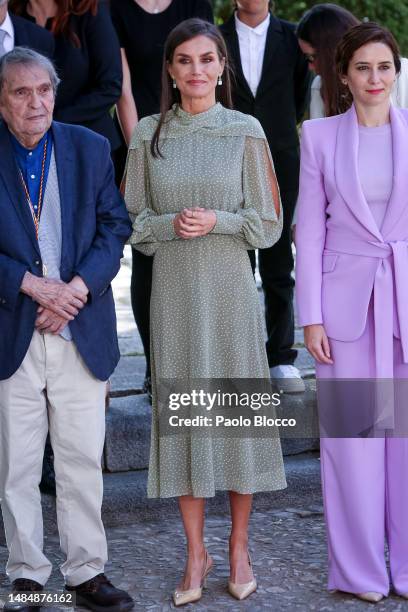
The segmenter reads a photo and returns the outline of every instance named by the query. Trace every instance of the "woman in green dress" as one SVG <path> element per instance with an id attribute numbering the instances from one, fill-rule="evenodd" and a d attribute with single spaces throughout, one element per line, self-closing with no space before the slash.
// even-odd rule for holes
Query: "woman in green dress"
<path id="1" fill-rule="evenodd" d="M 149 497 L 177 497 L 187 539 L 187 563 L 183 579 L 173 595 L 175 605 L 200 600 L 204 578 L 213 565 L 203 540 L 205 498 L 214 496 L 216 490 L 229 490 L 232 525 L 230 540 L 230 593 L 241 600 L 257 589 L 248 553 L 248 525 L 253 492 L 282 489 L 286 486 L 279 436 L 195 435 L 187 428 L 172 436 L 161 430 L 159 395 L 163 381 L 190 381 L 198 379 L 269 379 L 261 311 L 247 250 L 272 246 L 279 238 L 282 227 L 282 213 L 273 164 L 263 130 L 256 119 L 232 110 L 226 48 L 222 37 L 213 25 L 198 19 L 190 19 L 176 26 L 166 41 L 163 71 L 161 114 L 142 119 L 134 132 L 128 155 L 125 200 L 135 226 L 130 243 L 146 255 L 154 255 L 151 309 L 153 413 L 148 488 Z"/>

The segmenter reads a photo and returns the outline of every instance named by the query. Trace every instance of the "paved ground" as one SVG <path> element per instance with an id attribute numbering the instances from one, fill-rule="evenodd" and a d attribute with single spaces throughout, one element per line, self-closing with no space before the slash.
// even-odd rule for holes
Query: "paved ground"
<path id="1" fill-rule="evenodd" d="M 229 525 L 226 495 L 222 494 L 209 501 L 206 525 L 206 544 L 215 561 L 215 570 L 210 577 L 201 602 L 195 605 L 195 609 L 204 611 L 237 610 L 249 610 L 253 612 L 272 609 L 276 612 L 316 610 L 320 612 L 370 610 L 372 606 L 344 593 L 329 593 L 326 589 L 326 549 L 320 490 L 319 461 L 317 453 L 306 453 L 285 459 L 289 487 L 285 491 L 256 496 L 251 525 L 251 551 L 254 568 L 259 584 L 258 591 L 245 602 L 238 603 L 225 591 L 228 575 L 227 541 Z M 184 538 L 175 500 L 154 501 L 141 503 L 145 485 L 145 476 L 140 472 L 105 475 L 104 517 L 109 541 L 110 560 L 106 572 L 116 585 L 128 590 L 135 599 L 135 611 L 163 611 L 173 609 L 170 596 L 182 573 L 184 561 Z M 128 256 L 115 284 L 118 312 L 118 322 L 123 359 L 113 379 L 114 393 L 118 395 L 139 387 L 143 378 L 143 350 L 135 329 L 129 305 L 128 292 L 130 273 Z M 62 561 L 55 529 L 54 499 L 46 495 L 43 499 L 45 510 L 45 550 L 55 569 L 46 588 L 57 591 L 62 591 L 62 579 L 57 568 Z M 408 609 L 408 603 L 393 595 L 376 606 L 377 611 L 401 612 Z M 7 591 L 8 585 L 4 570 L 7 554 L 5 547 L 0 545 L 0 601 Z M 297 330 L 296 339 L 300 349 L 299 364 L 305 376 L 312 376 L 311 364 L 301 346 L 301 336 Z"/>
<path id="2" fill-rule="evenodd" d="M 228 575 L 227 539 L 229 520 L 224 514 L 209 515 L 206 524 L 206 544 L 215 561 L 215 570 L 210 577 L 201 602 L 195 605 L 195 609 L 218 612 L 222 610 L 248 610 L 255 612 L 264 610 L 285 611 L 357 611 L 369 610 L 371 605 L 357 600 L 352 596 L 342 593 L 331 593 L 325 590 L 326 576 L 326 560 L 324 528 L 320 505 L 304 505 L 303 507 L 275 509 L 253 512 L 251 524 L 251 546 L 254 568 L 259 584 L 258 591 L 245 602 L 238 603 L 230 597 L 226 590 Z M 167 520 L 146 520 L 141 523 L 108 529 L 110 556 L 111 560 L 107 568 L 108 575 L 119 586 L 128 590 L 136 601 L 135 611 L 163 611 L 173 609 L 170 595 L 180 576 L 184 561 L 184 541 L 180 520 L 171 517 Z M 404 612 L 408 604 L 396 596 L 391 596 L 376 606 L 377 611 Z M 61 563 L 57 536 L 46 537 L 46 551 L 56 567 Z M 63 580 L 55 570 L 48 585 L 50 589 L 61 590 Z M 4 567 L 6 552 L 4 548 L 0 548 L 0 566 Z M 0 574 L 0 583 L 4 590 L 5 582 L 4 574 Z"/>

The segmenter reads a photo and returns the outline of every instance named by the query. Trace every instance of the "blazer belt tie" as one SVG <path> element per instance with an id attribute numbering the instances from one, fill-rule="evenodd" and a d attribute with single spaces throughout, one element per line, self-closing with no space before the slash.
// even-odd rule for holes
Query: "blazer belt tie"
<path id="1" fill-rule="evenodd" d="M 376 356 L 376 372 L 378 378 L 393 378 L 393 332 L 394 294 L 399 325 L 402 350 L 404 363 L 408 363 L 408 241 L 403 240 L 385 242 L 352 240 L 339 232 L 327 232 L 325 248 L 336 253 L 376 258 L 379 260 L 374 283 L 374 321 Z M 390 265 L 392 260 L 394 265 Z"/>

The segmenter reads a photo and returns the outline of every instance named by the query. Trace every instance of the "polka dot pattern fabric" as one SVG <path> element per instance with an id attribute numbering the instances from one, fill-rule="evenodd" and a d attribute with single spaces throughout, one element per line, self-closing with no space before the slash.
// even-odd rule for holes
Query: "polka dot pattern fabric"
<path id="1" fill-rule="evenodd" d="M 207 111 L 193 116 L 176 106 L 167 115 L 160 142 L 162 157 L 155 159 L 150 152 L 150 142 L 157 125 L 158 116 L 147 117 L 140 122 L 134 133 L 128 156 L 125 199 L 134 224 L 130 244 L 145 254 L 154 256 L 151 307 L 152 382 L 153 390 L 152 427 L 148 487 L 148 497 L 168 497 L 184 495 L 212 498 L 217 490 L 231 490 L 242 493 L 280 489 L 286 486 L 279 436 L 271 434 L 268 438 L 222 437 L 205 437 L 185 434 L 166 436 L 159 433 L 158 385 L 164 380 L 269 378 L 263 331 L 263 318 L 247 252 L 248 249 L 269 247 L 278 240 L 282 229 L 282 211 L 277 215 L 275 206 L 280 207 L 279 195 L 268 146 L 260 124 L 253 118 L 217 104 Z M 200 206 L 216 211 L 217 222 L 211 234 L 186 241 L 177 237 L 173 225 L 174 216 L 184 207 Z"/>

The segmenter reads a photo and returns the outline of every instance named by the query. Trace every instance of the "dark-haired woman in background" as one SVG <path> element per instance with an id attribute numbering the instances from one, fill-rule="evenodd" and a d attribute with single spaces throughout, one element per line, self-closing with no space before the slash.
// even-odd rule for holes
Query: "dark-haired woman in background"
<path id="1" fill-rule="evenodd" d="M 115 127 L 109 111 L 120 97 L 122 88 L 122 72 L 119 43 L 111 21 L 107 0 L 10 0 L 11 11 L 48 29 L 55 35 L 55 54 L 54 59 L 61 82 L 57 94 L 54 118 L 59 121 L 85 126 L 106 137 L 110 142 L 112 152 L 120 146 L 119 134 Z"/>
<path id="2" fill-rule="evenodd" d="M 297 27 L 297 34 L 300 46 L 308 60 L 310 69 L 317 74 L 311 85 L 310 118 L 316 118 L 335 115 L 345 112 L 351 106 L 351 98 L 347 89 L 338 78 L 335 67 L 335 53 L 336 47 L 341 38 L 351 27 L 360 23 L 354 15 L 343 7 L 330 3 L 315 5 L 304 14 Z M 404 108 L 408 107 L 408 62 L 407 58 L 401 58 L 401 71 L 394 86 L 391 96 L 391 100 L 394 105 Z"/>
<path id="3" fill-rule="evenodd" d="M 175 604 L 180 605 L 200 599 L 205 576 L 212 568 L 212 561 L 204 546 L 204 520 L 205 498 L 214 496 L 217 490 L 229 490 L 231 508 L 230 567 L 229 591 L 235 598 L 244 599 L 257 589 L 248 553 L 248 526 L 253 492 L 285 488 L 286 484 L 278 433 L 257 437 L 246 434 L 195 435 L 194 428 L 180 428 L 168 436 L 161 428 L 169 416 L 168 405 L 159 403 L 161 386 L 167 380 L 186 383 L 183 391 L 188 392 L 196 379 L 262 379 L 269 382 L 269 371 L 264 341 L 262 315 L 247 249 L 269 247 L 279 239 L 282 227 L 279 193 L 267 141 L 259 122 L 252 117 L 230 109 L 231 96 L 225 43 L 216 27 L 202 20 L 190 19 L 178 25 L 167 38 L 163 68 L 161 114 L 141 120 L 132 138 L 128 157 L 125 200 L 134 222 L 131 244 L 146 255 L 154 255 L 151 309 L 153 410 L 148 492 L 149 497 L 177 497 L 187 538 L 188 556 L 184 579 L 173 595 Z"/>
<path id="4" fill-rule="evenodd" d="M 122 57 L 124 78 L 122 95 L 117 105 L 117 113 L 126 145 L 122 150 L 117 162 L 117 176 L 123 173 L 127 150 L 133 131 L 139 119 L 160 111 L 161 74 L 164 44 L 169 33 L 177 24 L 189 18 L 197 17 L 213 22 L 213 15 L 210 0 L 112 0 L 111 5 L 112 16 L 119 38 Z M 134 316 L 142 341 L 146 358 L 146 370 L 144 390 L 151 394 L 150 371 L 150 337 L 149 333 L 150 317 L 149 313 L 152 278 L 152 259 L 132 248 L 132 258 L 131 299 Z"/>

